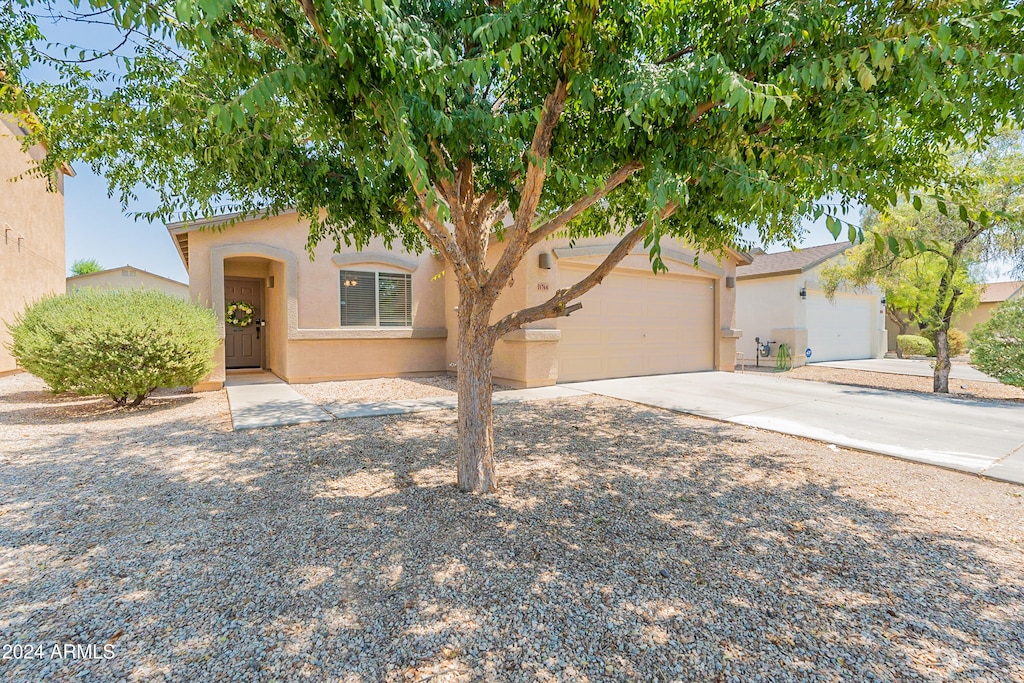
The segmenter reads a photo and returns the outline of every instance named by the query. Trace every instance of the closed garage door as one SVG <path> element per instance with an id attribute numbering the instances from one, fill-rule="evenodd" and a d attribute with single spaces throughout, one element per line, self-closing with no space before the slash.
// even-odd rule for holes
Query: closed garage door
<path id="1" fill-rule="evenodd" d="M 630 271 L 616 271 L 580 299 L 584 309 L 558 320 L 562 335 L 558 348 L 558 382 L 620 377 L 709 370 L 714 368 L 714 290 L 710 280 Z M 590 269 L 561 266 L 561 287 L 583 279 Z"/>
<path id="2" fill-rule="evenodd" d="M 829 301 L 822 292 L 810 291 L 806 302 L 806 324 L 808 332 L 808 346 L 813 353 L 808 362 L 861 359 L 872 358 L 872 335 L 876 334 L 877 322 L 876 305 L 873 299 L 859 296 L 837 294 L 834 301 Z"/>

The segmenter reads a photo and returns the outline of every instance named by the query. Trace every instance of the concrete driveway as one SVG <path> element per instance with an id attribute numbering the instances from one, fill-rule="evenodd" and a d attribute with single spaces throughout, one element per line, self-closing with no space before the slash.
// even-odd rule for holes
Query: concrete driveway
<path id="1" fill-rule="evenodd" d="M 946 467 L 1016 483 L 1024 484 L 1024 405 L 971 400 L 796 380 L 771 375 L 708 372 L 573 383 L 563 386 L 653 406 L 812 439 L 843 446 Z"/>
<path id="2" fill-rule="evenodd" d="M 818 362 L 808 365 L 834 368 L 915 376 L 932 377 L 934 373 L 931 361 L 916 359 L 879 358 L 881 359 L 872 359 Z M 997 380 L 964 363 L 954 362 L 951 367 L 950 380 L 957 380 L 985 382 L 997 382 Z"/>

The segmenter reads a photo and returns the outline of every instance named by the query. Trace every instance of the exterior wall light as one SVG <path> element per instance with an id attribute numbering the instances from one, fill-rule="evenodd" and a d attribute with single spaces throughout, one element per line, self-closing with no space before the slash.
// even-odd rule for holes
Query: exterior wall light
<path id="1" fill-rule="evenodd" d="M 802 287 L 799 291 L 799 295 L 801 299 L 806 300 L 807 296 L 807 294 L 806 287 Z"/>
<path id="2" fill-rule="evenodd" d="M 540 252 L 538 262 L 538 267 L 541 269 L 552 269 L 552 263 L 551 254 L 548 252 Z"/>

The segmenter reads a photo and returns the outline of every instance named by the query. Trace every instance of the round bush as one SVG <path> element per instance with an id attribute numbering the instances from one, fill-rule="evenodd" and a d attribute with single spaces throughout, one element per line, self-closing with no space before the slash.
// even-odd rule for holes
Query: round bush
<path id="1" fill-rule="evenodd" d="M 935 348 L 931 341 L 924 337 L 915 335 L 899 335 L 897 338 L 897 344 L 901 352 L 905 356 L 914 355 L 935 356 Z"/>
<path id="2" fill-rule="evenodd" d="M 157 388 L 193 385 L 207 375 L 213 368 L 213 354 L 219 343 L 216 315 L 211 311 L 160 291 L 150 290 L 103 291 L 89 289 L 45 299 L 31 306 L 9 326 L 12 337 L 10 351 L 22 367 L 44 380 L 55 393 L 73 391 L 82 395 L 109 395 L 118 405 L 138 405 Z"/>
<path id="3" fill-rule="evenodd" d="M 1004 303 L 999 306 L 990 320 L 974 329 L 971 335 L 972 350 L 971 355 L 972 363 L 981 371 L 1008 385 L 1024 387 L 1024 299 L 1016 299 Z"/>

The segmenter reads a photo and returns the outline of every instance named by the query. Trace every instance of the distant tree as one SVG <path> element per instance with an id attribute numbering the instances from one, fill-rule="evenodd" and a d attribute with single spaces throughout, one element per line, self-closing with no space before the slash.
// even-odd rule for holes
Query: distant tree
<path id="1" fill-rule="evenodd" d="M 945 267 L 945 260 L 934 254 L 922 254 L 915 258 L 899 258 L 890 252 L 879 252 L 872 243 L 864 243 L 847 251 L 845 262 L 825 265 L 821 271 L 821 281 L 827 294 L 835 294 L 845 283 L 873 284 L 884 292 L 886 300 L 886 316 L 890 326 L 895 326 L 898 335 L 914 334 L 913 327 L 926 331 L 932 324 L 939 287 Z M 954 313 L 967 313 L 977 306 L 980 289 L 975 282 L 973 261 L 967 261 L 955 271 L 954 286 L 964 293 L 957 298 Z M 925 237 L 920 225 L 913 225 L 909 219 L 917 212 L 907 204 L 894 209 L 895 213 L 910 213 L 908 221 L 900 225 L 903 238 L 921 239 Z M 879 224 L 878 212 L 871 212 L 864 220 L 864 226 Z M 902 351 L 897 347 L 897 352 L 902 358 Z M 889 229 L 899 229 L 894 224 Z"/>
<path id="2" fill-rule="evenodd" d="M 70 269 L 73 275 L 75 276 L 98 272 L 104 270 L 103 266 L 95 259 L 79 259 L 74 261 Z"/>
<path id="3" fill-rule="evenodd" d="M 948 393 L 948 379 L 951 366 L 948 335 L 954 313 L 976 305 L 977 287 L 968 276 L 972 263 L 997 258 L 1011 260 L 1019 271 L 1024 271 L 1024 133 L 1008 129 L 977 148 L 961 148 L 950 153 L 950 165 L 955 170 L 948 184 L 927 195 L 918 195 L 879 214 L 870 215 L 863 226 L 872 239 L 847 266 L 830 270 L 826 279 L 827 292 L 847 282 L 857 286 L 873 281 L 898 293 L 895 305 L 912 312 L 916 321 L 934 341 L 936 354 L 933 388 L 936 393 Z"/>
<path id="4" fill-rule="evenodd" d="M 1024 118 L 1024 20 L 1014 1 L 994 0 L 853 1 L 669 0 L 377 0 L 184 0 L 155 4 L 128 0 L 88 0 L 75 7 L 90 22 L 108 20 L 136 44 L 114 77 L 84 66 L 55 85 L 31 84 L 34 108 L 50 127 L 52 161 L 82 159 L 107 176 L 112 191 L 130 199 L 139 183 L 156 189 L 161 202 L 148 217 L 204 218 L 230 201 L 242 214 L 274 214 L 293 207 L 311 223 L 309 241 L 366 245 L 372 237 L 440 254 L 458 297 L 458 486 L 467 491 L 495 490 L 491 360 L 496 341 L 530 323 L 566 315 L 570 303 L 596 286 L 636 247 L 648 248 L 654 270 L 663 270 L 659 241 L 669 235 L 708 253 L 737 245 L 742 229 L 755 224 L 763 241 L 792 240 L 801 220 L 828 211 L 817 199 L 832 194 L 879 208 L 910 188 L 927 186 L 943 174 L 943 148 L 972 134 L 985 138 L 1009 116 Z M 539 304 L 497 316 L 496 303 L 529 249 L 554 235 L 615 237 L 617 244 L 589 275 Z M 21 22 L 34 23 L 31 0 L 27 11 L 12 3 Z M 23 49 L 42 59 L 34 44 Z"/>

